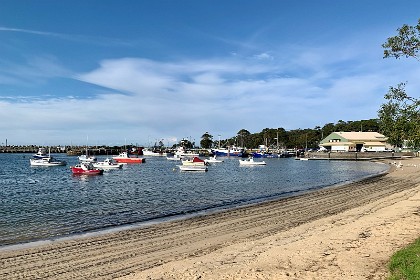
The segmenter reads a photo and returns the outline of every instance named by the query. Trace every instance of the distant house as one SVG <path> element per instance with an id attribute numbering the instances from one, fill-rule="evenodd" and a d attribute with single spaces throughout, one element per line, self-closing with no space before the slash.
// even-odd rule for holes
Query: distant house
<path id="1" fill-rule="evenodd" d="M 389 145 L 386 142 L 388 138 L 381 134 L 376 132 L 333 132 L 325 138 L 320 142 L 320 146 L 323 147 L 332 152 L 371 151 L 385 151 Z"/>

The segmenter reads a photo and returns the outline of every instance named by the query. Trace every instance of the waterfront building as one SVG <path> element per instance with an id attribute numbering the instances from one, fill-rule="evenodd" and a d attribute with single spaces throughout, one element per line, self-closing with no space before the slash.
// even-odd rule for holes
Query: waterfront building
<path id="1" fill-rule="evenodd" d="M 361 152 L 370 151 L 374 152 L 387 151 L 390 146 L 386 142 L 388 138 L 385 136 L 377 132 L 333 132 L 325 138 L 320 142 L 320 146 L 332 152 Z"/>

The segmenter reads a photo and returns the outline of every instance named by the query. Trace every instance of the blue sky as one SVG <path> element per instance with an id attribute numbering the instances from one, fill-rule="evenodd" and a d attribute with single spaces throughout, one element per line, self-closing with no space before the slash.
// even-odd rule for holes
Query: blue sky
<path id="1" fill-rule="evenodd" d="M 390 87 L 402 82 L 408 82 L 406 89 L 409 95 L 419 98 L 420 78 L 420 62 L 413 59 L 383 59 L 382 44 L 404 24 L 415 25 L 420 17 L 420 1 L 360 1 L 321 1 L 178 0 L 129 1 L 91 0 L 54 1 L 38 0 L 1 0 L 0 20 L 0 143 L 15 145 L 33 144 L 42 145 L 98 144 L 111 145 L 137 144 L 147 146 L 162 138 L 167 145 L 186 138 L 199 143 L 202 133 L 209 132 L 217 140 L 220 134 L 222 139 L 233 137 L 241 128 L 256 133 L 265 128 L 282 127 L 286 129 L 313 128 L 331 122 L 376 118 L 380 105 L 385 102 L 383 97 Z"/>

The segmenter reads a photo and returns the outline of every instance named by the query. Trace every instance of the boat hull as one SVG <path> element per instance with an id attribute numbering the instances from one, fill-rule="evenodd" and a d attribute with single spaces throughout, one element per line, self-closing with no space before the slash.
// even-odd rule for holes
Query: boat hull
<path id="1" fill-rule="evenodd" d="M 233 147 L 225 148 L 221 148 L 213 149 L 212 152 L 215 156 L 233 156 L 242 157 L 244 154 L 244 149 L 240 147 L 232 146 Z"/>
<path id="2" fill-rule="evenodd" d="M 75 175 L 101 175 L 103 174 L 103 170 L 101 169 L 83 170 L 85 169 L 78 167 L 71 167 L 72 173 Z"/>
<path id="3" fill-rule="evenodd" d="M 145 161 L 145 159 L 143 158 L 121 158 L 115 157 L 113 158 L 116 162 L 121 163 L 144 163 Z"/>
<path id="4" fill-rule="evenodd" d="M 256 153 L 252 153 L 252 156 L 255 158 L 278 158 L 281 157 L 277 154 L 273 154 L 261 153 L 254 152 Z"/>
<path id="5" fill-rule="evenodd" d="M 261 161 L 245 160 L 239 160 L 239 164 L 245 166 L 249 166 L 262 165 L 266 165 L 265 161 Z"/>
<path id="6" fill-rule="evenodd" d="M 48 167 L 59 166 L 64 166 L 67 164 L 66 161 L 49 161 L 48 158 L 43 158 L 45 159 L 31 159 L 30 161 L 30 165 L 33 166 L 44 166 Z"/>
<path id="7" fill-rule="evenodd" d="M 180 165 L 178 166 L 181 171 L 202 171 L 204 172 L 208 171 L 208 170 L 207 166 L 203 165 Z"/>
<path id="8" fill-rule="evenodd" d="M 241 152 L 231 152 L 217 151 L 213 151 L 213 154 L 217 156 L 233 156 L 242 157 L 243 153 Z"/>
<path id="9" fill-rule="evenodd" d="M 118 163 L 143 163 L 145 162 L 145 158 L 134 157 L 130 157 L 127 152 L 123 152 L 118 155 L 119 156 L 114 156 L 113 159 L 114 160 Z"/>
<path id="10" fill-rule="evenodd" d="M 123 165 L 122 163 L 120 164 L 111 164 L 113 165 L 107 164 L 103 164 L 100 162 L 97 163 L 92 165 L 96 168 L 99 169 L 104 169 L 108 170 L 115 169 L 121 169 Z"/>

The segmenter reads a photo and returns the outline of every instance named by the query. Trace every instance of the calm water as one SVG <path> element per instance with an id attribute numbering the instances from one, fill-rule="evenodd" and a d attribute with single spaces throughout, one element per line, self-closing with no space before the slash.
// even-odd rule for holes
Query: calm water
<path id="1" fill-rule="evenodd" d="M 145 164 L 127 165 L 122 169 L 105 172 L 103 176 L 72 176 L 69 166 L 77 163 L 77 157 L 68 157 L 62 153 L 54 156 L 65 160 L 69 163 L 64 167 L 31 167 L 29 163 L 30 154 L 0 154 L 0 245 L 7 245 L 97 230 L 147 221 L 164 217 L 194 213 L 199 211 L 233 207 L 244 204 L 295 194 L 309 189 L 313 189 L 353 180 L 382 172 L 387 169 L 386 165 L 376 164 L 368 162 L 332 161 L 300 161 L 292 159 L 265 159 L 267 166 L 239 166 L 238 158 L 224 158 L 225 162 L 211 165 L 208 172 L 180 172 L 176 167 L 179 162 L 169 161 L 164 158 L 147 157 Z"/>

